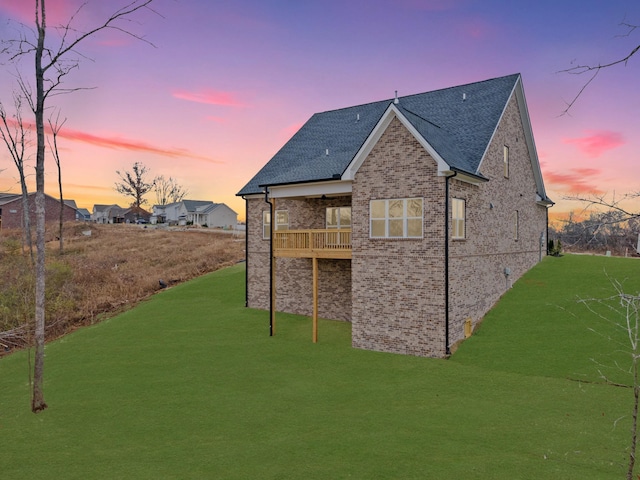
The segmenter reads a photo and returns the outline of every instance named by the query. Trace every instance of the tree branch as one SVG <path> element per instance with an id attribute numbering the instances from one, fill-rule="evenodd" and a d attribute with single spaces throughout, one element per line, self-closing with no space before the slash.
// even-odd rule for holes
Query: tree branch
<path id="1" fill-rule="evenodd" d="M 601 70 L 621 64 L 627 65 L 630 60 L 640 51 L 640 44 L 633 47 L 628 54 L 621 58 L 619 58 L 608 63 L 595 65 L 583 64 L 559 71 L 558 73 L 565 73 L 575 75 L 581 75 L 592 72 L 591 76 L 583 85 L 575 96 L 570 101 L 565 103 L 567 106 L 559 116 L 566 115 L 576 102 L 582 95 L 587 88 L 595 79 Z M 628 31 L 625 33 L 616 37 L 628 37 L 640 26 L 623 21 L 618 26 L 627 27 Z"/>

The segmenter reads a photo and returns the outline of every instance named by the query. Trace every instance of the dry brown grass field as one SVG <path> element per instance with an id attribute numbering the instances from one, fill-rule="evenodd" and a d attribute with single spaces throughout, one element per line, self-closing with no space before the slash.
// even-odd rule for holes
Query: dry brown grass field
<path id="1" fill-rule="evenodd" d="M 102 225 L 76 222 L 65 224 L 63 232 L 64 251 L 61 255 L 56 229 L 52 226 L 47 232 L 47 338 L 55 338 L 80 326 L 94 323 L 130 307 L 161 289 L 160 280 L 169 288 L 173 285 L 238 262 L 245 258 L 245 245 L 244 236 L 207 228 L 172 229 L 135 225 Z M 30 324 L 34 313 L 33 274 L 28 255 L 23 254 L 20 232 L 3 230 L 0 233 L 0 333 L 0 354 L 25 346 L 30 342 Z"/>

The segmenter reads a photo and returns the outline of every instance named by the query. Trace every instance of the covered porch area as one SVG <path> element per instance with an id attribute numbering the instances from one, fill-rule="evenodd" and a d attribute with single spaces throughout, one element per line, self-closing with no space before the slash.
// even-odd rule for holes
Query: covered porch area
<path id="1" fill-rule="evenodd" d="M 318 338 L 319 284 L 319 268 L 318 263 L 320 259 L 351 260 L 351 229 L 308 229 L 304 230 L 273 230 L 272 245 L 272 254 L 274 259 L 279 258 L 311 259 L 312 270 L 312 341 L 317 344 Z M 277 295 L 275 286 L 277 273 L 274 260 L 272 271 L 272 304 L 275 305 Z M 275 311 L 271 310 L 272 324 L 275 325 Z"/>

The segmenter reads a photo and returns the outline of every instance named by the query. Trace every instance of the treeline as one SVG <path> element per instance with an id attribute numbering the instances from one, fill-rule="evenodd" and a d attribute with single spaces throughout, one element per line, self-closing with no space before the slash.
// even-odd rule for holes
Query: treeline
<path id="1" fill-rule="evenodd" d="M 572 212 L 568 218 L 557 222 L 549 227 L 549 245 L 557 246 L 559 240 L 563 251 L 602 254 L 610 253 L 616 256 L 640 256 L 638 252 L 638 245 L 640 230 L 640 218 L 636 216 L 630 217 L 624 212 L 612 210 L 601 212 L 591 212 L 587 219 L 578 219 Z"/>

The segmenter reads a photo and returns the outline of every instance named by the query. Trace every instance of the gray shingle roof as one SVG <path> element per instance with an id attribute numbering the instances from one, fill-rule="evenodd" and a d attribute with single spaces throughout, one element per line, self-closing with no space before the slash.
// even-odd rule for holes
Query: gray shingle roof
<path id="1" fill-rule="evenodd" d="M 188 212 L 195 212 L 203 208 L 212 204 L 214 203 L 211 201 L 189 200 L 183 200 L 181 201 L 184 205 L 185 207 Z M 176 202 L 176 203 L 180 203 L 181 202 Z"/>
<path id="2" fill-rule="evenodd" d="M 475 175 L 479 173 L 478 168 L 508 100 L 520 76 L 516 74 L 489 80 L 399 98 L 399 103 L 395 105 L 418 132 L 435 150 L 450 167 Z M 343 174 L 393 100 L 389 99 L 372 103 L 315 114 L 302 127 L 251 180 L 237 195 L 261 194 L 263 185 L 278 185 L 329 180 Z"/>

